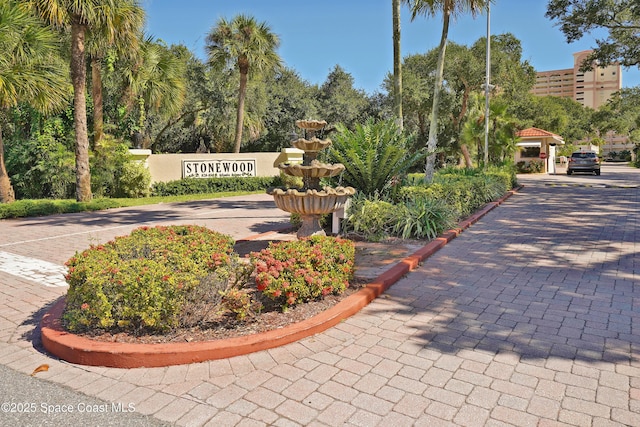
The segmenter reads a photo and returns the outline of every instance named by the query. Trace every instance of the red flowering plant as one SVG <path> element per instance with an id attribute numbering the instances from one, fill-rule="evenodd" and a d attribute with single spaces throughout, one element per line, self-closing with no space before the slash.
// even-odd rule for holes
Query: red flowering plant
<path id="1" fill-rule="evenodd" d="M 260 252 L 251 254 L 251 260 L 255 270 L 255 278 L 257 289 L 267 297 L 277 302 L 285 311 L 296 304 L 318 299 L 330 294 L 340 294 L 348 287 L 354 273 L 355 257 L 355 246 L 352 241 L 338 237 L 322 236 L 312 236 L 301 240 L 271 243 L 268 248 Z"/>
<path id="2" fill-rule="evenodd" d="M 224 271 L 237 263 L 232 262 L 237 255 L 233 252 L 234 240 L 229 236 L 197 226 L 170 226 L 166 227 L 142 227 L 135 230 L 128 236 L 118 237 L 105 244 L 95 245 L 67 260 L 68 273 L 66 278 L 69 285 L 64 316 L 65 325 L 69 330 L 76 331 L 117 328 L 123 330 L 165 330 L 178 324 L 183 306 L 193 292 L 214 278 L 227 278 L 234 275 Z M 214 294 L 228 292 L 230 288 L 242 286 L 227 280 L 225 285 Z"/>

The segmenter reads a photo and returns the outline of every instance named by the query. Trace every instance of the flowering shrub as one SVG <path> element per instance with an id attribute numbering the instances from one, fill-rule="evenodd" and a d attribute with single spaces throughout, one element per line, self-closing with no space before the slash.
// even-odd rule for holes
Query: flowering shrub
<path id="1" fill-rule="evenodd" d="M 329 294 L 338 294 L 344 291 L 349 284 L 354 272 L 355 254 L 355 246 L 353 242 L 345 239 L 323 236 L 313 236 L 296 241 L 291 241 L 271 243 L 268 248 L 260 252 L 251 254 L 251 261 L 255 268 L 257 289 L 269 298 L 277 302 L 285 310 L 296 304 L 321 298 Z"/>
<path id="2" fill-rule="evenodd" d="M 69 287 L 64 317 L 65 324 L 69 330 L 108 329 L 115 327 L 125 330 L 141 329 L 164 330 L 178 324 L 182 308 L 190 293 L 230 265 L 233 255 L 234 240 L 230 237 L 198 226 L 171 226 L 167 227 L 142 227 L 135 230 L 128 236 L 119 237 L 103 245 L 93 245 L 82 253 L 78 253 L 66 263 L 69 271 L 66 277 Z"/>
<path id="3" fill-rule="evenodd" d="M 259 291 L 279 304 L 285 309 L 295 304 L 343 292 L 354 272 L 355 245 L 349 240 L 326 237 L 314 237 L 300 241 L 271 244 L 269 248 L 259 253 L 252 253 L 253 263 L 243 262 L 233 250 L 234 242 L 231 237 L 198 226 L 172 226 L 168 227 L 140 227 L 127 236 L 119 237 L 105 244 L 95 245 L 71 258 L 66 264 L 69 271 L 66 278 L 69 285 L 66 308 L 63 317 L 65 325 L 69 331 L 111 330 L 133 332 L 162 332 L 174 327 L 192 327 L 205 324 L 225 315 L 234 316 L 238 321 L 250 318 L 263 308 L 248 285 L 252 273 L 256 271 L 256 284 Z"/>

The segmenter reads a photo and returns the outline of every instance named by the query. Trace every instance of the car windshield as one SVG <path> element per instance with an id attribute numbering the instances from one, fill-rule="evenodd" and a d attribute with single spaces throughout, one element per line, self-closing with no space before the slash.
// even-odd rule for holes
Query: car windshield
<path id="1" fill-rule="evenodd" d="M 577 153 L 572 153 L 572 157 L 575 158 L 592 158 L 596 157 L 595 153 L 591 152 L 575 152 Z"/>

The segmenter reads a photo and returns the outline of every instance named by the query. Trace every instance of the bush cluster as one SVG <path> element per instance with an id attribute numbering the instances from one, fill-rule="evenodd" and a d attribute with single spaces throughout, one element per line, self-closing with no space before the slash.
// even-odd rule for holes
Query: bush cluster
<path id="1" fill-rule="evenodd" d="M 392 202 L 374 198 L 356 197 L 352 202 L 347 221 L 344 226 L 346 232 L 358 235 L 369 241 L 381 241 L 390 237 L 425 239 L 432 239 L 445 230 L 453 226 L 455 217 L 454 211 L 444 203 L 413 191 L 412 195 L 403 200 L 396 202 Z"/>
<path id="2" fill-rule="evenodd" d="M 70 200 L 53 200 L 43 199 L 41 200 L 18 200 L 14 202 L 5 204 L 0 204 L 0 219 L 29 217 L 50 215 L 53 214 L 89 211 L 94 211 L 112 208 L 120 207 L 120 205 L 116 200 L 108 199 L 94 199 L 89 202 L 78 202 Z"/>
<path id="3" fill-rule="evenodd" d="M 503 195 L 509 188 L 502 179 L 498 179 L 492 175 L 468 175 L 446 174 L 438 174 L 431 185 L 424 187 L 418 187 L 418 190 L 425 189 L 426 196 L 443 202 L 451 207 L 456 214 L 458 219 L 469 215 L 487 202 L 495 199 Z M 415 187 L 405 187 L 403 194 L 408 194 Z"/>
<path id="4" fill-rule="evenodd" d="M 371 241 L 378 241 L 391 237 L 431 239 L 452 226 L 459 220 L 469 215 L 489 201 L 497 199 L 516 184 L 515 172 L 508 169 L 497 169 L 488 171 L 457 169 L 448 169 L 437 172 L 431 184 L 425 184 L 422 180 L 422 176 L 412 175 L 408 177 L 404 186 L 400 186 L 395 197 L 384 199 L 378 196 L 370 197 L 357 196 L 353 199 L 344 228 L 346 232 L 353 232 Z"/>
<path id="5" fill-rule="evenodd" d="M 152 185 L 152 196 L 170 196 L 190 194 L 198 194 L 224 192 L 245 191 L 258 191 L 265 190 L 271 187 L 283 185 L 280 177 L 275 176 L 273 177 L 241 177 L 211 178 L 205 179 L 187 178 L 166 182 L 157 182 Z"/>
<path id="6" fill-rule="evenodd" d="M 126 330 L 163 330 L 178 325 L 182 307 L 189 298 L 189 293 L 206 281 L 211 280 L 217 270 L 226 268 L 231 264 L 234 242 L 231 237 L 196 226 L 178 226 L 143 228 L 136 229 L 128 236 L 119 237 L 103 245 L 95 245 L 71 258 L 66 264 L 68 268 L 67 281 L 69 285 L 64 319 L 69 330 L 76 331 L 91 329 L 110 329 L 115 327 Z"/>
<path id="7" fill-rule="evenodd" d="M 133 198 L 148 197 L 150 194 L 151 174 L 148 168 L 143 163 L 130 161 L 130 162 L 124 164 L 121 170 L 115 195 L 116 197 Z"/>
<path id="8" fill-rule="evenodd" d="M 544 160 L 532 160 L 528 162 L 522 161 L 516 162 L 516 168 L 519 173 L 539 173 L 543 171 L 544 167 Z"/>
<path id="9" fill-rule="evenodd" d="M 177 327 L 190 327 L 208 324 L 227 314 L 241 321 L 261 311 L 260 294 L 270 298 L 285 309 L 299 303 L 343 292 L 354 272 L 355 245 L 347 240 L 330 237 L 314 237 L 299 241 L 277 243 L 243 261 L 233 250 L 234 242 L 231 237 L 197 226 L 140 227 L 130 234 L 101 245 L 95 245 L 71 258 L 66 264 L 68 268 L 67 280 L 69 287 L 63 320 L 67 329 L 74 332 L 94 331 L 161 332 Z M 251 277 L 254 272 L 258 295 L 253 292 Z"/>
<path id="10" fill-rule="evenodd" d="M 353 276 L 355 265 L 355 246 L 353 242 L 346 239 L 323 236 L 312 236 L 301 240 L 272 243 L 268 248 L 258 253 L 251 253 L 251 259 L 256 271 L 256 285 L 258 290 L 281 306 L 285 310 L 296 304 L 318 299 L 329 294 L 341 294 L 349 285 L 349 281 Z"/>

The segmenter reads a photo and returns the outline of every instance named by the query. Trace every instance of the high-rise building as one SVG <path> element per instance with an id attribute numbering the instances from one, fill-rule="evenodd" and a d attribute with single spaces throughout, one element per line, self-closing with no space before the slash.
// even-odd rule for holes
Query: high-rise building
<path id="1" fill-rule="evenodd" d="M 574 53 L 574 68 L 537 72 L 536 81 L 531 93 L 540 96 L 554 96 L 571 98 L 586 107 L 597 109 L 606 103 L 614 92 L 619 91 L 622 87 L 621 65 L 617 64 L 602 67 L 595 64 L 592 71 L 581 72 L 580 68 L 584 60 L 593 51 L 588 50 Z M 606 155 L 633 149 L 627 137 L 610 132 L 601 137 L 606 140 L 601 152 Z"/>
<path id="2" fill-rule="evenodd" d="M 542 96 L 548 95 L 571 98 L 585 106 L 596 109 L 605 104 L 613 93 L 621 89 L 622 83 L 621 66 L 617 64 L 602 67 L 595 65 L 592 71 L 581 72 L 580 68 L 583 61 L 592 51 L 588 50 L 579 52 L 573 54 L 574 60 L 574 68 L 538 72 L 532 94 Z"/>

